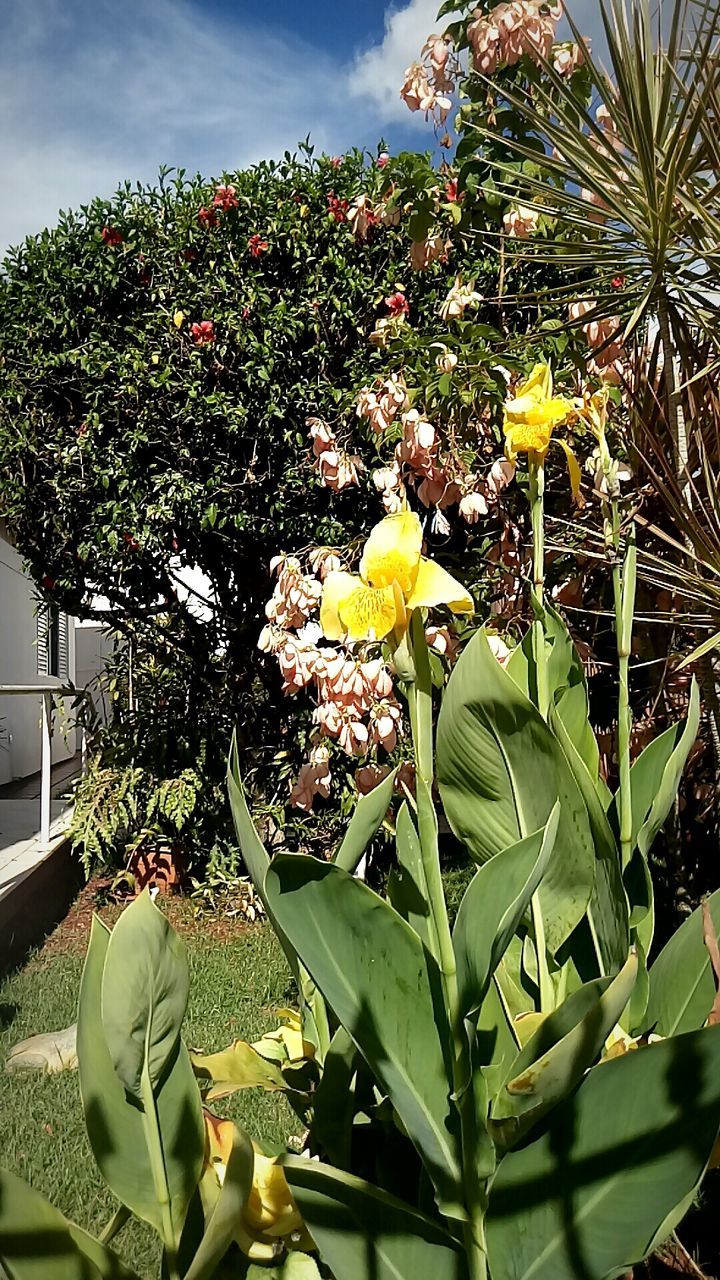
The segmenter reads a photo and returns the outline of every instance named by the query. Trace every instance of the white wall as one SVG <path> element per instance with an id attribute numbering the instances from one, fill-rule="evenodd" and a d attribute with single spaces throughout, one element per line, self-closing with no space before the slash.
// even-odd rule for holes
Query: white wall
<path id="1" fill-rule="evenodd" d="M 78 689 L 89 688 L 97 715 L 106 722 L 112 713 L 103 677 L 106 659 L 113 653 L 113 638 L 111 632 L 98 624 L 76 623 L 74 630 L 75 644 L 76 682 Z"/>
<path id="2" fill-rule="evenodd" d="M 0 684 L 62 683 L 37 674 L 37 645 L 36 600 L 31 580 L 24 574 L 21 558 L 0 531 Z M 40 700 L 30 695 L 0 697 L 0 784 L 36 773 L 40 768 Z M 68 728 L 68 715 L 61 703 L 54 719 L 53 762 L 65 759 L 76 753 L 76 732 Z M 75 683 L 75 650 L 74 627 L 71 622 L 68 628 L 68 677 Z"/>

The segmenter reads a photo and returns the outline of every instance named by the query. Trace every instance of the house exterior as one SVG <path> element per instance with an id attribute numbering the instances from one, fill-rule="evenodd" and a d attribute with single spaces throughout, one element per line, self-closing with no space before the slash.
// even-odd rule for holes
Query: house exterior
<path id="1" fill-rule="evenodd" d="M 24 570 L 21 558 L 12 544 L 9 535 L 0 521 L 0 685 L 58 684 L 76 683 L 75 621 L 64 612 L 39 604 L 33 583 Z M 4 696 L 0 695 L 0 785 L 36 773 L 41 766 L 40 699 L 33 696 Z M 54 717 L 52 755 L 53 763 L 75 756 L 77 746 L 75 729 L 71 727 L 70 702 L 59 703 Z"/>

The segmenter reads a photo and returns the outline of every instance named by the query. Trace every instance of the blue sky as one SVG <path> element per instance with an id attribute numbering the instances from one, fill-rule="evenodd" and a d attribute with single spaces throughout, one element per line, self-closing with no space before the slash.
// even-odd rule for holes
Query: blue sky
<path id="1" fill-rule="evenodd" d="M 317 147 L 334 154 L 354 144 L 373 148 L 382 134 L 392 149 L 431 146 L 432 128 L 408 112 L 397 96 L 405 66 L 415 58 L 426 34 L 434 29 L 438 0 L 305 0 L 131 0 L 0 0 L 0 171 L 4 175 L 0 203 L 0 249 L 54 222 L 59 209 L 76 206 L 98 195 L 110 194 L 124 178 L 152 180 L 163 163 L 214 174 L 283 153 L 309 132 Z M 597 26 L 597 0 L 574 0 L 573 13 Z"/>

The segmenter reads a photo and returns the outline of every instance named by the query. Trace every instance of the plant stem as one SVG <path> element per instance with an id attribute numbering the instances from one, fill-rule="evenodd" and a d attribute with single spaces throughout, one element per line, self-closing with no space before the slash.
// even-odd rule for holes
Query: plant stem
<path id="1" fill-rule="evenodd" d="M 408 691 L 416 767 L 418 828 L 425 878 L 430 924 L 441 974 L 446 1011 L 453 1044 L 452 1084 L 460 1115 L 463 1182 L 468 1219 L 463 1225 L 463 1236 L 470 1280 L 487 1280 L 487 1256 L 485 1238 L 486 1185 L 477 1173 L 480 1145 L 474 1101 L 466 1096 L 461 1102 L 462 1093 L 472 1092 L 467 1044 L 459 1002 L 456 962 L 448 918 L 440 865 L 436 817 L 432 796 L 434 769 L 431 671 L 423 618 L 420 610 L 415 610 L 411 618 L 410 643 L 416 677 Z"/>
<path id="2" fill-rule="evenodd" d="M 532 536 L 532 588 L 534 595 L 534 603 L 542 607 L 544 602 L 544 507 L 545 475 L 543 461 L 529 459 L 530 500 Z M 555 1006 L 554 990 L 547 962 L 547 951 L 544 926 L 538 891 L 531 899 L 531 906 L 538 971 L 541 1011 L 549 1013 Z M 543 717 L 547 717 L 549 706 L 549 694 L 544 626 L 541 618 L 536 618 L 533 624 L 533 653 L 535 664 L 538 709 Z"/>
<path id="3" fill-rule="evenodd" d="M 616 741 L 619 781 L 619 828 L 622 869 L 627 866 L 632 856 L 632 794 L 630 772 L 630 744 L 632 725 L 632 715 L 629 696 L 629 663 L 632 641 L 632 627 L 635 597 L 635 555 L 634 530 L 630 533 L 621 563 L 621 535 L 619 505 L 617 498 L 613 497 L 610 504 L 610 513 L 606 520 L 606 541 L 614 562 L 612 571 L 615 621 L 616 647 L 619 679 L 618 696 L 618 717 Z"/>
<path id="4" fill-rule="evenodd" d="M 532 588 L 535 600 L 539 606 L 543 606 L 544 588 L 544 505 L 545 477 L 544 466 L 541 461 L 529 460 L 530 498 L 532 537 Z M 533 624 L 533 648 L 536 672 L 538 709 L 543 716 L 547 717 L 549 698 L 544 630 L 541 619 L 536 619 Z"/>
<path id="5" fill-rule="evenodd" d="M 161 1233 L 165 1250 L 165 1260 L 168 1280 L 181 1280 L 177 1250 L 177 1244 L 165 1167 L 165 1161 L 154 1093 L 149 1073 L 147 1052 L 141 1078 L 141 1097 L 143 1108 L 145 1137 L 152 1174 L 155 1193 L 160 1210 L 162 1229 Z"/>

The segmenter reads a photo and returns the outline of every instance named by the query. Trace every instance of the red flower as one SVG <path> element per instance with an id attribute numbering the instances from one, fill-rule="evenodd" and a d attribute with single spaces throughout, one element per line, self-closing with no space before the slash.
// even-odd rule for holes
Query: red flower
<path id="1" fill-rule="evenodd" d="M 252 256 L 258 258 L 269 249 L 269 243 L 258 234 L 253 234 L 248 241 L 248 248 Z"/>
<path id="2" fill-rule="evenodd" d="M 328 210 L 332 218 L 339 223 L 346 221 L 346 217 L 349 206 L 348 200 L 337 197 L 334 193 L 330 193 L 327 197 Z"/>
<path id="3" fill-rule="evenodd" d="M 139 544 L 133 535 L 128 532 L 124 532 L 123 536 L 125 543 L 133 550 L 139 550 Z"/>
<path id="4" fill-rule="evenodd" d="M 458 182 L 457 178 L 451 178 L 446 184 L 445 189 L 446 199 L 452 203 L 458 203 L 463 197 L 464 193 L 459 195 L 458 192 Z"/>
<path id="5" fill-rule="evenodd" d="M 121 244 L 123 238 L 119 230 L 109 225 L 104 225 L 101 231 L 101 236 L 104 243 L 111 247 L 115 247 Z"/>
<path id="6" fill-rule="evenodd" d="M 244 320 L 249 320 L 251 313 L 251 308 L 246 305 L 242 307 L 241 314 L 241 318 Z"/>
<path id="7" fill-rule="evenodd" d="M 193 323 L 190 330 L 192 338 L 197 345 L 206 345 L 215 342 L 214 323 L 209 320 L 205 320 L 198 323 Z"/>
<path id="8" fill-rule="evenodd" d="M 42 585 L 46 590 L 51 591 L 55 589 L 56 585 L 56 580 L 51 577 L 46 575 L 42 579 Z"/>
<path id="9" fill-rule="evenodd" d="M 409 304 L 404 293 L 398 291 L 384 299 L 392 317 L 398 317 L 402 315 L 409 315 L 410 309 Z"/>
<path id="10" fill-rule="evenodd" d="M 342 165 L 344 161 L 344 156 L 333 156 L 330 160 L 331 166 L 335 169 L 339 169 Z"/>
<path id="11" fill-rule="evenodd" d="M 623 288 L 626 283 L 626 277 L 623 275 L 616 275 L 612 280 L 612 287 L 615 289 L 619 289 Z"/>
<path id="12" fill-rule="evenodd" d="M 236 194 L 236 188 L 231 185 L 220 185 L 216 188 L 213 200 L 214 207 L 225 211 L 237 207 L 239 203 Z"/>
<path id="13" fill-rule="evenodd" d="M 198 221 L 200 225 L 209 228 L 215 228 L 218 224 L 218 219 L 216 209 L 203 206 L 198 212 Z"/>

